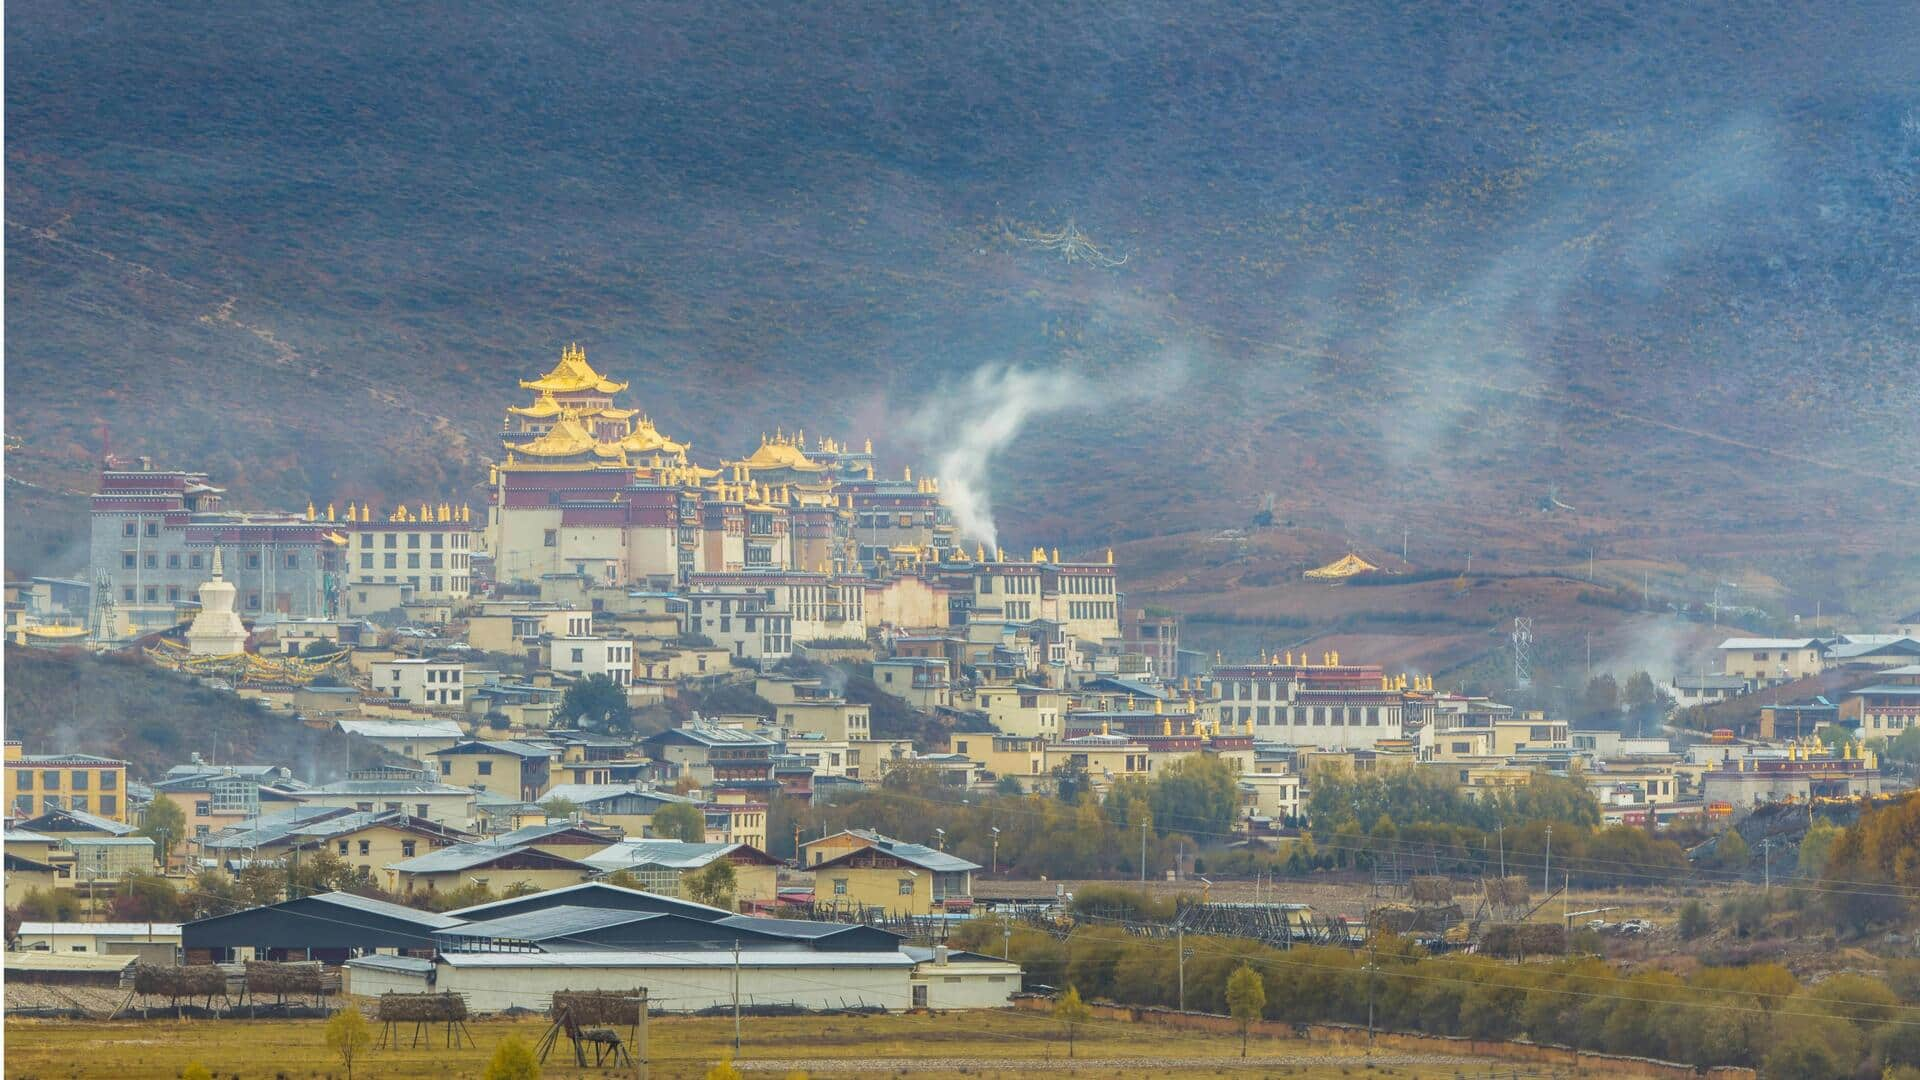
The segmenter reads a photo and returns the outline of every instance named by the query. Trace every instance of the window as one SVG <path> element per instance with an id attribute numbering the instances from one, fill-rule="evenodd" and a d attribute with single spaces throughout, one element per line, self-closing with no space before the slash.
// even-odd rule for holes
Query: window
<path id="1" fill-rule="evenodd" d="M 100 814 L 111 817 L 118 815 L 118 803 L 117 796 L 111 795 L 100 795 L 98 809 Z"/>
<path id="2" fill-rule="evenodd" d="M 176 553 L 170 553 L 167 557 L 166 565 L 170 569 L 177 569 L 181 568 L 182 563 L 180 554 Z"/>
<path id="3" fill-rule="evenodd" d="M 29 794 L 18 794 L 15 800 L 14 806 L 17 813 L 23 816 L 33 816 L 33 796 Z"/>
<path id="4" fill-rule="evenodd" d="M 393 533 L 386 533 L 383 537 L 383 546 L 388 549 L 392 549 L 396 548 L 398 543 L 397 534 Z"/>
<path id="5" fill-rule="evenodd" d="M 256 592 L 248 593 L 246 606 L 250 610 L 259 610 L 261 606 L 261 594 Z"/>
<path id="6" fill-rule="evenodd" d="M 258 570 L 261 566 L 261 557 L 258 552 L 246 554 L 246 567 L 249 569 Z"/>
<path id="7" fill-rule="evenodd" d="M 147 522 L 144 527 L 144 532 L 147 537 L 157 537 L 159 534 L 159 524 L 156 522 Z"/>
<path id="8" fill-rule="evenodd" d="M 403 858 L 410 858 L 415 856 L 416 852 L 416 841 L 412 840 L 403 840 L 401 843 L 401 853 Z"/>
<path id="9" fill-rule="evenodd" d="M 137 536 L 138 532 L 137 523 L 132 521 L 123 522 L 123 537 L 132 538 Z"/>
<path id="10" fill-rule="evenodd" d="M 418 553 L 409 553 L 407 556 L 407 569 L 420 569 L 420 557 Z"/>
<path id="11" fill-rule="evenodd" d="M 557 530 L 551 529 L 546 529 L 543 534 L 543 542 L 545 547 L 557 547 Z"/>
<path id="12" fill-rule="evenodd" d="M 194 802 L 194 812 L 196 817 L 211 817 L 211 805 L 210 801 L 204 800 Z"/>
<path id="13" fill-rule="evenodd" d="M 373 547 L 373 534 L 369 533 L 360 533 L 361 547 Z"/>
<path id="14" fill-rule="evenodd" d="M 397 560 L 397 554 L 393 552 L 389 552 L 384 555 L 384 569 L 396 569 L 398 565 Z"/>
<path id="15" fill-rule="evenodd" d="M 440 553 L 436 552 L 429 555 L 429 568 L 434 569 L 440 569 L 444 568 L 444 555 Z"/>
<path id="16" fill-rule="evenodd" d="M 847 894 L 848 890 L 848 879 L 833 879 L 833 893 L 837 896 L 843 896 Z"/>
<path id="17" fill-rule="evenodd" d="M 75 795 L 71 797 L 71 809 L 82 812 L 90 812 L 90 803 L 89 796 L 85 795 Z"/>
<path id="18" fill-rule="evenodd" d="M 337 851 L 339 855 L 344 856 L 349 853 L 349 842 L 345 840 L 341 840 L 337 842 Z"/>
<path id="19" fill-rule="evenodd" d="M 123 569 L 137 569 L 137 558 L 134 552 L 122 552 L 122 565 Z"/>
<path id="20" fill-rule="evenodd" d="M 910 878 L 903 878 L 898 880 L 898 894 L 904 896 L 911 896 L 914 891 L 914 881 Z"/>
<path id="21" fill-rule="evenodd" d="M 421 545 L 421 538 L 419 533 L 409 533 L 407 547 L 411 549 L 418 549 Z"/>
<path id="22" fill-rule="evenodd" d="M 374 556 L 370 553 L 362 553 L 360 560 L 360 568 L 369 570 L 374 568 Z"/>
<path id="23" fill-rule="evenodd" d="M 432 548 L 439 549 L 444 547 L 445 534 L 436 533 L 431 536 L 430 544 Z"/>
<path id="24" fill-rule="evenodd" d="M 61 780 L 59 771 L 42 771 L 41 776 L 41 786 L 44 791 L 57 791 L 61 789 Z"/>
<path id="25" fill-rule="evenodd" d="M 482 760 L 477 763 L 477 775 L 488 776 L 492 774 L 492 768 L 493 762 Z"/>
<path id="26" fill-rule="evenodd" d="M 203 565 L 203 556 L 199 554 L 193 554 L 189 556 L 189 568 L 194 569 L 200 569 Z"/>
<path id="27" fill-rule="evenodd" d="M 370 841 L 363 839 L 358 841 L 358 854 L 362 856 L 370 855 Z"/>
<path id="28" fill-rule="evenodd" d="M 157 586 L 150 586 L 145 589 L 145 601 L 150 604 L 158 603 L 159 599 L 159 591 Z"/>
<path id="29" fill-rule="evenodd" d="M 167 600 L 171 603 L 178 603 L 181 598 L 180 588 L 176 586 L 171 586 L 167 588 Z"/>
<path id="30" fill-rule="evenodd" d="M 429 804 L 422 803 L 416 805 L 416 816 L 424 819 L 429 817 Z"/>
<path id="31" fill-rule="evenodd" d="M 85 791 L 91 788 L 91 773 L 83 770 L 73 770 L 71 774 L 71 789 L 75 791 Z"/>

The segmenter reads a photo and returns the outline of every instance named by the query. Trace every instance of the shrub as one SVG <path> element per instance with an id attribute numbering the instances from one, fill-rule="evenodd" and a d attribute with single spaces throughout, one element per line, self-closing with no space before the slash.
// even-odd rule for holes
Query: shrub
<path id="1" fill-rule="evenodd" d="M 539 1080 L 540 1070 L 531 1050 L 524 1041 L 517 1036 L 508 1036 L 497 1047 L 483 1075 L 483 1080 Z"/>

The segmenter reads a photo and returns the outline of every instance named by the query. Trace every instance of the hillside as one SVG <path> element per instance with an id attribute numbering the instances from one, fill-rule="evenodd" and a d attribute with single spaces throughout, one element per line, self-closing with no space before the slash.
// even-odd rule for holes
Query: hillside
<path id="1" fill-rule="evenodd" d="M 6 738 L 21 740 L 27 753 L 90 753 L 127 760 L 132 778 L 149 781 L 198 752 L 208 761 L 286 765 L 304 782 L 324 783 L 343 778 L 346 770 L 388 763 L 385 754 L 363 742 L 349 749 L 345 734 L 313 729 L 234 695 L 206 687 L 195 680 L 126 657 L 69 651 L 41 651 L 8 645 L 4 651 Z"/>
<path id="2" fill-rule="evenodd" d="M 1164 4 L 1000 4 L 909 21 L 876 4 L 649 5 L 641 19 L 608 7 L 433 2 L 382 13 L 270 1 L 241 7 L 17 5 L 7 13 L 7 569 L 71 573 L 91 465 L 105 448 L 214 470 L 245 504 L 472 497 L 514 383 L 578 339 L 598 365 L 633 381 L 636 402 L 709 461 L 777 426 L 873 438 L 890 465 L 936 465 L 946 432 L 984 419 L 998 364 L 1034 372 L 1034 414 L 990 473 L 998 524 L 1010 550 L 1034 542 L 1091 552 L 1111 541 L 1202 559 L 1218 530 L 1244 526 L 1267 492 L 1298 533 L 1269 573 L 1414 536 L 1417 567 L 1458 567 L 1472 551 L 1507 572 L 1562 572 L 1587 559 L 1666 567 L 1690 600 L 1727 574 L 1764 575 L 1780 610 L 1850 610 L 1869 620 L 1920 605 L 1920 410 L 1913 283 L 1920 232 L 1920 103 L 1910 77 L 1920 24 L 1892 0 L 1806 6 L 1750 0 L 1693 10 L 1621 0 L 1581 5 L 1500 0 L 1443 8 L 1354 0 L 1266 11 Z M 1029 240 L 1070 223 L 1124 263 L 1071 262 Z M 1577 510 L 1540 513 L 1549 492 Z"/>

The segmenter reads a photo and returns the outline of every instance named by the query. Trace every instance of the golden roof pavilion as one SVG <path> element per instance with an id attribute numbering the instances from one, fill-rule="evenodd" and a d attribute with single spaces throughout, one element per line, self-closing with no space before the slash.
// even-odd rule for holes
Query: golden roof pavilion
<path id="1" fill-rule="evenodd" d="M 543 394 L 592 392 L 610 394 L 624 391 L 629 384 L 608 379 L 597 372 L 589 365 L 583 348 L 574 342 L 565 348 L 560 363 L 537 380 L 520 380 L 521 388 L 539 391 Z"/>

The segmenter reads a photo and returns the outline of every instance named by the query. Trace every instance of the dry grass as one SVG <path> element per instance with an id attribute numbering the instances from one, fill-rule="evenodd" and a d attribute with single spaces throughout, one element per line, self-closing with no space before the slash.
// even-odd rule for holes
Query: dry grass
<path id="1" fill-rule="evenodd" d="M 1023 1075 L 1068 1065 L 1056 1025 L 1044 1016 L 999 1012 L 919 1016 L 748 1019 L 739 1067 L 780 1076 L 797 1067 L 816 1077 L 860 1073 L 943 1077 Z M 13 1080 L 106 1077 L 117 1079 L 176 1077 L 189 1062 L 200 1062 L 218 1077 L 248 1080 L 345 1076 L 337 1060 L 325 1048 L 321 1021 L 79 1022 L 7 1019 L 5 1075 Z M 1279 1075 L 1322 1080 L 1345 1075 L 1388 1076 L 1424 1080 L 1480 1073 L 1494 1064 L 1384 1053 L 1370 1070 L 1363 1055 L 1345 1048 L 1290 1041 L 1255 1041 L 1244 1064 L 1236 1039 L 1112 1022 L 1094 1023 L 1077 1039 L 1077 1076 L 1156 1076 Z M 354 1075 L 385 1080 L 435 1080 L 478 1075 L 499 1042 L 513 1034 L 533 1044 L 547 1028 L 542 1018 L 476 1020 L 468 1024 L 478 1048 L 369 1051 Z M 732 1031 L 728 1019 L 661 1018 L 650 1024 L 652 1078 L 698 1077 L 725 1053 Z M 617 1075 L 561 1065 L 565 1043 L 543 1071 L 548 1077 Z"/>

